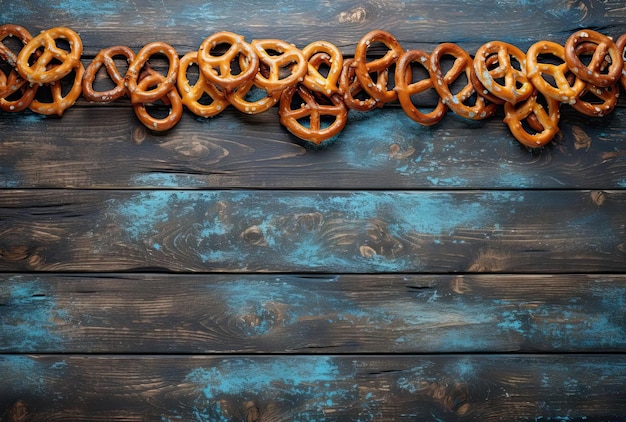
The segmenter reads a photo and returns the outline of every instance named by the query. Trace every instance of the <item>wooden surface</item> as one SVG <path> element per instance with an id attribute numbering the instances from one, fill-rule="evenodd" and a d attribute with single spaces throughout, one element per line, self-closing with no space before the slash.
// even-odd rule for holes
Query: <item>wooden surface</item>
<path id="1" fill-rule="evenodd" d="M 347 127 L 333 144 L 322 150 L 307 149 L 279 125 L 277 110 L 249 117 L 231 108 L 206 121 L 188 114 L 167 134 L 153 134 L 137 122 L 127 100 L 101 107 L 81 100 L 60 119 L 27 113 L 0 113 L 0 417 L 2 421 L 411 421 L 625 421 L 626 415 L 626 110 L 622 102 L 611 115 L 601 119 L 584 117 L 562 105 L 561 133 L 546 147 L 532 152 L 513 139 L 500 115 L 481 122 L 467 121 L 449 112 L 439 125 L 424 128 L 407 118 L 396 104 L 370 113 L 351 113 Z M 490 40 L 504 40 L 525 49 L 542 38 L 562 43 L 578 28 L 592 28 L 614 37 L 626 32 L 626 9 L 622 1 L 500 1 L 486 6 L 472 1 L 210 2 L 61 0 L 17 2 L 0 0 L 0 23 L 20 23 L 33 33 L 62 24 L 79 32 L 85 46 L 85 65 L 102 48 L 122 43 L 136 50 L 155 39 L 171 43 L 182 56 L 214 31 L 229 30 L 253 38 L 279 38 L 300 46 L 325 38 L 350 56 L 360 38 L 372 29 L 386 29 L 396 36 L 404 47 L 431 50 L 440 42 L 455 42 L 471 53 Z"/>

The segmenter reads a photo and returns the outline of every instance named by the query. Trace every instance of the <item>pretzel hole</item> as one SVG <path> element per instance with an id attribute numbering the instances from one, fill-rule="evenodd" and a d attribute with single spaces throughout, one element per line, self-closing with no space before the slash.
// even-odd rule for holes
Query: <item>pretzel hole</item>
<path id="1" fill-rule="evenodd" d="M 0 42 L 8 49 L 12 52 L 17 56 L 21 50 L 24 46 L 23 42 L 18 38 L 20 37 L 12 36 L 7 36 L 1 41 Z"/>
<path id="2" fill-rule="evenodd" d="M 104 63 L 98 70 L 95 75 L 92 85 L 93 90 L 98 92 L 102 92 L 110 90 L 116 87 L 116 85 L 109 76 Z M 128 62 L 126 58 L 122 56 L 117 56 L 112 58 L 113 61 L 117 69 L 119 74 L 123 77 L 126 73 L 128 66 Z"/>
<path id="3" fill-rule="evenodd" d="M 218 43 L 211 48 L 209 52 L 210 55 L 215 57 L 219 57 L 224 55 L 228 50 L 231 46 L 232 45 L 226 42 L 222 42 L 224 43 Z"/>

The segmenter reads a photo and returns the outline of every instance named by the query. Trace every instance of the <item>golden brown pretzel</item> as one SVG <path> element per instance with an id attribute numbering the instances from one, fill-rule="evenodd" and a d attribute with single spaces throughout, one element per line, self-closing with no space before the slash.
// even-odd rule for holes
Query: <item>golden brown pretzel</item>
<path id="1" fill-rule="evenodd" d="M 622 35 L 617 39 L 616 44 L 618 50 L 622 56 L 624 63 L 624 64 L 621 77 L 620 76 L 620 81 L 622 85 L 622 86 L 626 91 L 626 33 Z"/>
<path id="2" fill-rule="evenodd" d="M 136 55 L 129 65 L 128 69 L 125 76 L 126 86 L 130 94 L 131 103 L 145 103 L 158 100 L 166 96 L 174 87 L 178 73 L 179 67 L 179 58 L 175 49 L 170 45 L 166 43 L 157 41 L 146 44 Z M 167 75 L 163 77 L 161 82 L 151 89 L 146 89 L 153 84 L 139 84 L 139 77 L 146 64 L 151 56 L 160 54 L 167 58 L 169 65 Z M 152 77 L 151 80 L 155 80 L 158 78 Z"/>
<path id="3" fill-rule="evenodd" d="M 397 93 L 392 89 L 388 89 L 387 85 L 388 79 L 388 74 L 392 66 L 399 58 L 405 52 L 395 37 L 386 31 L 379 30 L 375 30 L 368 33 L 360 39 L 357 45 L 354 58 L 354 65 L 356 68 L 356 75 L 363 89 L 373 98 L 383 103 L 387 103 L 397 99 Z M 367 54 L 369 47 L 376 42 L 384 44 L 388 49 L 383 57 L 368 61 Z M 379 74 L 375 82 L 370 75 L 375 72 Z"/>
<path id="4" fill-rule="evenodd" d="M 565 54 L 564 47 L 557 43 L 549 41 L 543 40 L 532 45 L 529 49 L 526 56 L 526 72 L 532 83 L 544 96 L 550 97 L 560 102 L 569 103 L 573 103 L 581 93 L 585 86 L 585 82 L 581 79 L 576 77 L 571 84 L 567 76 L 570 71 L 565 59 Z M 550 55 L 559 60 L 560 64 L 545 63 L 539 62 L 541 55 Z M 556 86 L 551 85 L 542 75 L 548 75 L 553 79 Z"/>
<path id="5" fill-rule="evenodd" d="M 61 79 L 68 75 L 74 69 L 78 67 L 82 53 L 82 42 L 78 34 L 69 28 L 63 27 L 55 27 L 42 32 L 27 43 L 17 56 L 17 69 L 21 76 L 33 85 L 34 83 L 41 84 L 52 83 Z M 67 40 L 70 50 L 68 51 L 58 47 L 56 43 L 58 39 L 63 39 Z M 43 48 L 40 55 L 37 53 Z M 55 63 L 58 60 L 59 64 Z"/>
<path id="6" fill-rule="evenodd" d="M 284 41 L 276 39 L 263 39 L 252 41 L 251 45 L 256 52 L 259 58 L 259 66 L 262 71 L 257 72 L 255 76 L 255 83 L 270 94 L 283 90 L 302 81 L 307 73 L 308 63 L 301 51 L 292 45 Z"/>
<path id="7" fill-rule="evenodd" d="M 202 42 L 198 51 L 198 61 L 201 71 L 207 79 L 210 82 L 226 91 L 233 90 L 245 82 L 254 78 L 259 68 L 259 59 L 257 54 L 250 44 L 244 41 L 244 37 L 231 32 L 223 31 L 215 33 L 208 37 Z M 214 55 L 213 51 L 217 46 L 223 44 L 231 46 L 222 55 Z M 234 73 L 233 63 L 238 63 L 240 68 L 239 73 Z"/>
<path id="8" fill-rule="evenodd" d="M 194 114 L 205 118 L 215 116 L 225 109 L 230 104 L 223 92 L 207 81 L 202 72 L 198 72 L 198 79 L 194 85 L 190 85 L 187 74 L 189 66 L 193 64 L 197 64 L 197 51 L 191 51 L 184 55 L 180 60 L 180 65 L 177 80 L 177 87 L 182 100 L 183 105 L 187 107 Z M 199 102 L 204 95 L 208 96 L 212 100 L 207 104 L 202 104 Z"/>
<path id="9" fill-rule="evenodd" d="M 148 128 L 155 131 L 165 131 L 171 129 L 180 121 L 183 111 L 183 107 L 181 99 L 175 87 L 172 87 L 163 97 L 158 99 L 162 101 L 165 105 L 169 105 L 170 109 L 168 115 L 162 118 L 158 118 L 151 116 L 146 108 L 146 103 L 137 103 L 133 104 L 134 111 L 138 119 Z M 137 88 L 143 91 L 148 91 L 151 86 L 163 86 L 166 77 L 148 67 L 142 72 Z"/>
<path id="10" fill-rule="evenodd" d="M 364 112 L 372 110 L 378 107 L 382 107 L 383 103 L 379 102 L 364 91 L 356 75 L 356 69 L 354 65 L 354 59 L 348 58 L 344 60 L 339 83 L 339 93 L 342 97 L 344 103 L 350 110 L 354 110 Z M 386 85 L 387 75 L 385 74 L 380 74 L 379 79 L 384 80 Z M 366 95 L 366 98 L 359 98 L 359 95 Z"/>
<path id="11" fill-rule="evenodd" d="M 496 41 L 492 41 L 481 46 L 477 51 L 473 62 L 475 75 L 482 85 L 493 95 L 503 100 L 514 104 L 527 98 L 532 94 L 534 88 L 526 76 L 526 71 L 525 66 L 526 56 L 524 52 L 512 45 L 504 42 Z M 511 64 L 513 58 L 522 67 L 518 69 Z M 490 69 L 490 63 L 499 65 L 496 68 Z M 498 80 L 504 78 L 504 84 L 498 83 Z M 495 60 L 488 60 L 495 56 Z"/>
<path id="12" fill-rule="evenodd" d="M 225 92 L 228 100 L 235 108 L 244 113 L 249 114 L 258 114 L 268 110 L 276 104 L 280 100 L 281 92 L 283 91 L 276 91 L 269 93 L 263 88 L 258 86 L 255 80 L 250 80 L 245 82 L 239 87 L 234 90 Z M 258 97 L 258 94 L 264 92 L 266 93 Z"/>
<path id="13" fill-rule="evenodd" d="M 113 57 L 119 56 L 123 56 L 129 64 L 134 60 L 135 56 L 134 52 L 128 46 L 111 46 L 100 51 L 85 70 L 85 74 L 83 78 L 82 85 L 83 96 L 89 101 L 103 103 L 114 101 L 128 93 L 125 83 L 125 74 L 120 74 Z M 104 65 L 108 75 L 116 86 L 110 90 L 104 91 L 95 91 L 93 85 L 97 72 Z"/>
<path id="14" fill-rule="evenodd" d="M 621 52 L 611 38 L 592 30 L 580 30 L 571 35 L 567 40 L 564 47 L 565 53 L 565 60 L 571 72 L 586 82 L 598 87 L 607 87 L 615 84 L 623 73 L 624 67 L 624 61 Z M 591 52 L 592 56 L 590 63 L 586 65 L 581 61 L 576 47 L 582 43 L 593 44 L 596 48 L 592 51 L 586 51 L 586 53 Z M 606 56 L 610 57 L 609 66 L 604 70 L 604 64 Z"/>
<path id="15" fill-rule="evenodd" d="M 308 64 L 308 68 L 307 73 L 304 78 L 303 84 L 311 90 L 323 93 L 327 95 L 332 95 L 338 91 L 339 80 L 343 66 L 343 56 L 339 49 L 332 43 L 321 40 L 308 44 L 302 51 L 304 57 Z M 324 56 L 316 56 L 321 53 L 327 54 L 328 58 L 324 63 L 330 67 L 327 75 L 323 76 L 319 71 L 321 63 L 318 64 L 311 60 L 314 56 L 321 57 Z"/>
<path id="16" fill-rule="evenodd" d="M 280 101 L 279 113 L 281 123 L 294 135 L 304 140 L 317 144 L 329 139 L 341 132 L 347 122 L 348 111 L 338 94 L 328 97 L 323 94 L 311 91 L 302 84 L 298 84 L 283 91 Z M 333 120 L 325 127 L 324 122 L 326 118 Z M 292 108 L 292 104 L 300 104 L 298 108 Z M 308 121 L 308 124 L 304 123 L 304 119 Z"/>
<path id="17" fill-rule="evenodd" d="M 507 103 L 504 104 L 505 114 L 504 122 L 509 126 L 511 132 L 519 142 L 531 148 L 536 148 L 544 145 L 551 141 L 559 131 L 558 124 L 560 119 L 559 102 L 555 99 L 550 97 L 544 96 L 547 104 L 547 110 L 538 100 L 539 91 L 535 90 L 529 98 L 517 104 Z M 529 125 L 536 133 L 531 133 L 525 129 L 523 124 L 524 120 L 528 121 Z"/>
<path id="18" fill-rule="evenodd" d="M 471 82 L 471 74 L 473 71 L 473 61 L 469 54 L 457 45 L 452 43 L 442 43 L 437 46 L 430 55 L 428 69 L 433 82 L 434 87 L 440 96 L 444 104 L 457 114 L 463 117 L 474 120 L 484 119 L 494 114 L 496 110 L 496 105 L 487 103 L 484 97 L 477 94 Z M 464 87 L 459 90 L 456 94 L 452 93 L 450 86 L 463 74 L 465 74 L 467 81 Z M 454 62 L 452 66 L 444 75 L 441 68 L 441 61 L 444 56 L 450 56 L 454 58 Z M 475 95 L 475 103 L 464 104 Z"/>
<path id="19" fill-rule="evenodd" d="M 475 71 L 470 73 L 471 82 L 473 86 L 477 93 L 490 102 L 496 104 L 501 105 L 507 102 L 501 98 L 494 95 L 486 88 L 478 78 Z M 498 55 L 492 55 L 486 58 L 486 64 L 487 68 L 491 71 L 497 67 L 498 61 Z"/>
<path id="20" fill-rule="evenodd" d="M 413 103 L 411 96 L 434 88 L 432 79 L 428 76 L 427 78 L 413 82 L 412 64 L 416 63 L 424 67 L 428 71 L 428 62 L 429 58 L 428 54 L 420 50 L 407 50 L 396 63 L 395 76 L 396 87 L 394 88 L 398 94 L 398 98 L 405 113 L 413 120 L 423 125 L 429 126 L 437 123 L 443 118 L 447 110 L 440 97 L 438 97 L 438 102 L 434 109 L 428 113 L 423 113 L 417 109 Z"/>
<path id="21" fill-rule="evenodd" d="M 82 91 L 81 83 L 84 73 L 84 67 L 80 61 L 74 69 L 74 76 L 70 90 L 64 94 L 63 91 L 63 79 L 49 84 L 40 85 L 39 91 L 45 87 L 50 89 L 52 100 L 51 102 L 45 102 L 34 98 L 28 107 L 34 112 L 45 115 L 55 115 L 62 116 L 65 110 L 72 106 L 80 96 Z"/>
<path id="22" fill-rule="evenodd" d="M 17 55 L 2 42 L 7 37 L 16 37 L 21 41 L 24 46 L 33 39 L 27 29 L 21 26 L 13 24 L 5 24 L 0 26 L 0 59 L 8 63 L 11 67 L 15 68 L 17 64 Z"/>
<path id="23" fill-rule="evenodd" d="M 10 70 L 8 76 L 0 70 L 0 109 L 9 112 L 20 112 L 27 108 L 35 96 L 38 86 L 37 84 L 29 85 L 26 80 L 21 77 L 16 69 L 17 55 L 2 42 L 7 37 L 15 37 L 21 41 L 24 46 L 33 38 L 25 28 L 18 25 L 10 24 L 0 25 L 0 59 L 10 65 Z M 19 95 L 14 95 L 19 92 Z"/>

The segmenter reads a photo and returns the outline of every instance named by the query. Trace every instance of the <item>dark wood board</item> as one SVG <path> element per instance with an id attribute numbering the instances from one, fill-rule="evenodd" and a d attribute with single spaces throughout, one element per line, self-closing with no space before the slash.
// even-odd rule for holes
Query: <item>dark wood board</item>
<path id="1" fill-rule="evenodd" d="M 190 272 L 227 271 L 367 273 L 375 272 L 623 272 L 626 268 L 626 192 L 622 191 L 325 191 L 129 191 L 3 190 L 0 194 L 0 271 L 145 271 L 149 270 Z"/>
<path id="2" fill-rule="evenodd" d="M 0 335 L 0 353 L 305 353 L 310 354 L 357 353 L 594 352 L 623 352 L 626 348 L 626 276 L 600 275 L 345 275 L 147 275 L 117 274 L 91 275 L 77 274 L 55 275 L 8 274 L 0 276 L 0 309 L 3 319 Z"/>
<path id="3" fill-rule="evenodd" d="M 162 356 L 146 357 L 128 356 L 0 355 L 0 388 L 5 392 L 0 399 L 0 409 L 8 408 L 20 400 L 30 415 L 29 421 L 101 421 L 106 420 L 129 421 L 147 420 L 164 421 L 341 421 L 345 420 L 448 421 L 620 421 L 626 412 L 626 399 L 623 388 L 626 383 L 626 360 L 623 355 L 506 355 L 386 356 L 302 356 Z"/>

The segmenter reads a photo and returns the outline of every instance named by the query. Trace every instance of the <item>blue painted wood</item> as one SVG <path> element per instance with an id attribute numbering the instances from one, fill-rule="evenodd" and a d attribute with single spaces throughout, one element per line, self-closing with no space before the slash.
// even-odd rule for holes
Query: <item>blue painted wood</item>
<path id="1" fill-rule="evenodd" d="M 626 264 L 626 215 L 623 211 L 626 197 L 623 191 L 434 191 L 349 191 L 345 192 L 317 191 L 51 191 L 0 191 L 0 231 L 5 234 L 0 240 L 0 269 L 7 271 L 117 271 L 148 268 L 177 271 L 253 271 L 298 272 L 306 271 L 363 273 L 380 272 L 564 272 L 624 271 Z"/>
<path id="2" fill-rule="evenodd" d="M 3 319 L 0 334 L 0 353 L 313 353 L 430 353 L 519 352 L 623 352 L 626 348 L 626 313 L 626 276 L 592 275 L 515 276 L 511 275 L 315 275 L 134 275 L 80 275 L 10 274 L 0 276 L 0 300 Z"/>

